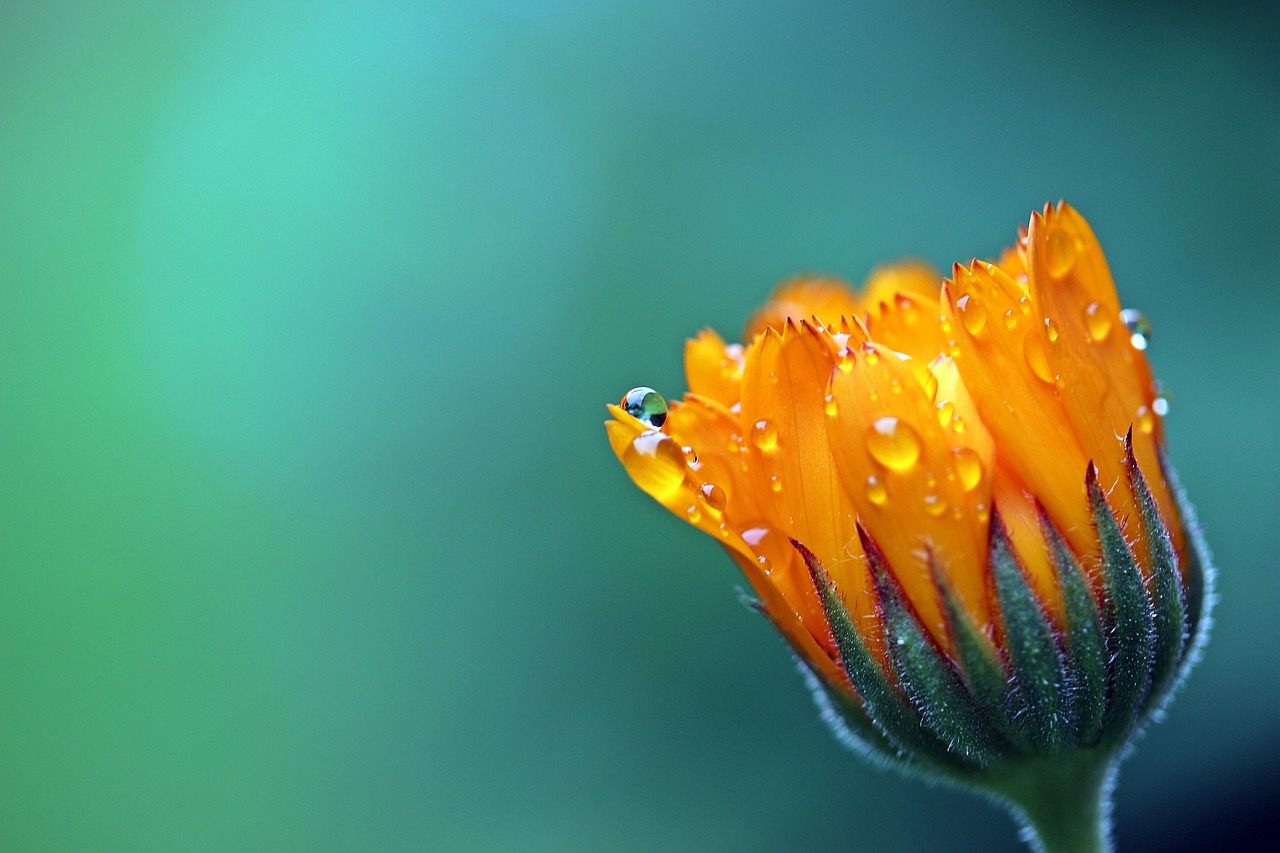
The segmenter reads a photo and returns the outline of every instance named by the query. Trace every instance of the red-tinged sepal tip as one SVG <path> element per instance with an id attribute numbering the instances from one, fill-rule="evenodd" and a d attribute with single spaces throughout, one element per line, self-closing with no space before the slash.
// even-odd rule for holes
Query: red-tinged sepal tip
<path id="1" fill-rule="evenodd" d="M 1125 438 L 1126 474 L 1137 503 L 1138 515 L 1151 573 L 1147 586 L 1153 608 L 1154 626 L 1151 697 L 1153 702 L 1159 702 L 1176 676 L 1189 640 L 1185 591 L 1171 534 L 1163 519 L 1133 452 L 1131 429 Z"/>
<path id="2" fill-rule="evenodd" d="M 791 543 L 804 560 L 825 614 L 843 666 L 866 711 L 876 728 L 893 747 L 894 753 L 887 757 L 923 767 L 937 765 L 949 769 L 961 769 L 948 754 L 946 747 L 925 729 L 915 711 L 904 701 L 869 648 L 834 584 L 816 556 L 802 543 L 791 538 Z"/>
<path id="3" fill-rule="evenodd" d="M 1037 751 L 1047 752 L 1057 749 L 1065 741 L 1067 724 L 1063 714 L 1063 697 L 1066 679 L 1062 657 L 1054 631 L 1014 551 L 1007 531 L 997 508 L 993 508 L 990 520 L 988 562 L 1003 629 L 1003 642 L 1011 669 L 1010 704 L 1022 738 Z"/>
<path id="4" fill-rule="evenodd" d="M 954 753 L 974 765 L 987 766 L 1008 754 L 1009 745 L 983 714 L 954 666 L 934 641 L 908 602 L 882 551 L 860 523 L 856 528 L 869 564 L 887 653 L 899 683 L 923 722 Z"/>
<path id="5" fill-rule="evenodd" d="M 1091 462 L 1086 473 L 1086 488 L 1094 524 L 1101 548 L 1099 575 L 1103 591 L 1104 635 L 1108 659 L 1108 701 L 1103 721 L 1102 740 L 1103 744 L 1120 744 L 1126 742 L 1141 721 L 1151 687 L 1151 671 L 1155 653 L 1155 612 L 1140 570 L 1116 517 L 1098 480 L 1096 467 Z"/>

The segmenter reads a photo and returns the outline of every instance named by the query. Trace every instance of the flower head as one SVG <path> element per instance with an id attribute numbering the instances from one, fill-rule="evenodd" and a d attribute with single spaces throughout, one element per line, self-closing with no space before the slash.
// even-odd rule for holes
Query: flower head
<path id="1" fill-rule="evenodd" d="M 1205 608 L 1206 552 L 1163 454 L 1165 402 L 1146 362 L 1150 328 L 1139 313 L 1122 309 L 1099 243 L 1082 217 L 1065 203 L 1039 211 L 998 261 L 956 265 L 947 280 L 918 262 L 878 270 L 859 294 L 835 279 L 803 278 L 783 284 L 748 323 L 742 346 L 703 330 L 684 347 L 689 393 L 668 407 L 651 389 L 639 389 L 610 410 L 609 441 L 634 481 L 660 503 L 721 543 L 749 581 L 764 612 L 812 673 L 835 721 L 865 750 L 899 764 L 963 779 L 993 778 L 1029 761 L 1070 751 L 1113 757 L 1160 705 L 1192 656 Z"/>

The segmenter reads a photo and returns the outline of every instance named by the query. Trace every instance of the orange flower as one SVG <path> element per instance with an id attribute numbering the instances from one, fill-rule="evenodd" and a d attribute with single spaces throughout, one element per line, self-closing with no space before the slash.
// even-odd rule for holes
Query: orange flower
<path id="1" fill-rule="evenodd" d="M 638 389 L 611 410 L 607 427 L 612 447 L 637 485 L 677 515 L 720 541 L 748 579 L 764 612 L 797 652 L 863 745 L 909 764 L 922 760 L 970 776 L 1064 748 L 1099 749 L 1113 756 L 1159 705 L 1188 660 L 1203 611 L 1206 554 L 1163 459 L 1163 400 L 1146 361 L 1149 326 L 1138 312 L 1122 310 L 1102 250 L 1084 218 L 1064 203 L 1042 210 L 998 261 L 957 264 L 948 280 L 918 262 L 873 273 L 861 295 L 835 279 L 807 278 L 785 283 L 750 320 L 741 347 L 705 330 L 685 345 L 688 394 L 668 407 L 651 389 Z"/>

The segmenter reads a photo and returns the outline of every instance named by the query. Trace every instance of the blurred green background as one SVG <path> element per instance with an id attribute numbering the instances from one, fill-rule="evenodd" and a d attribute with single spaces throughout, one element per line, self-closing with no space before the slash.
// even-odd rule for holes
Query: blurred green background
<path id="1" fill-rule="evenodd" d="M 1273 350 L 1280 328 L 1280 72 L 1273 15 L 1236 6 L 1165 4 L 706 2 L 261 2 L 5 3 L 0 8 L 0 848 L 18 851 L 738 851 L 1018 849 L 1007 817 L 966 796 L 902 782 L 841 753 L 821 726 L 781 641 L 736 601 L 730 560 L 631 486 L 603 438 L 604 404 L 640 382 L 679 394 L 681 340 L 706 324 L 732 337 L 777 279 L 807 269 L 860 278 L 876 263 L 912 254 L 939 264 L 997 253 L 1035 206 L 1065 196 L 1100 233 L 1126 304 L 1143 308 L 1156 326 L 1150 358 L 1171 391 L 1170 447 L 1218 555 L 1222 601 L 1207 660 L 1122 773 L 1117 826 L 1124 850 L 1181 849 L 1274 825 L 1280 740 L 1276 643 L 1280 373 Z"/>

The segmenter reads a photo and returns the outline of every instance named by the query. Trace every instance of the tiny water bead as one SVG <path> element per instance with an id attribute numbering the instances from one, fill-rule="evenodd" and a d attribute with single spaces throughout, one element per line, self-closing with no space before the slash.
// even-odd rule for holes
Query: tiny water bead
<path id="1" fill-rule="evenodd" d="M 689 446 L 684 446 L 682 450 L 687 462 L 692 466 L 697 466 L 699 463 L 699 458 L 693 447 Z"/>
<path id="2" fill-rule="evenodd" d="M 1106 339 L 1110 332 L 1113 324 L 1113 318 L 1104 305 L 1097 301 L 1089 303 L 1084 310 L 1084 321 L 1086 329 L 1092 341 L 1100 342 Z"/>
<path id="3" fill-rule="evenodd" d="M 931 516 L 936 517 L 941 516 L 945 511 L 947 507 L 946 501 L 939 493 L 933 492 L 928 492 L 924 498 L 924 504 L 926 512 Z"/>
<path id="4" fill-rule="evenodd" d="M 1057 324 L 1050 318 L 1045 317 L 1044 321 L 1048 340 L 1052 343 L 1056 342 L 1059 338 L 1060 334 Z"/>
<path id="5" fill-rule="evenodd" d="M 913 467 L 920 455 L 921 449 L 921 442 L 918 434 L 910 425 L 893 416 L 884 416 L 876 420 L 866 434 L 866 447 L 869 454 L 878 462 L 895 471 L 907 471 Z"/>
<path id="6" fill-rule="evenodd" d="M 962 446 L 951 449 L 962 487 L 967 492 L 973 491 L 981 481 L 983 473 L 983 466 L 979 454 L 971 448 Z"/>
<path id="7" fill-rule="evenodd" d="M 1149 344 L 1152 333 L 1151 323 L 1143 313 L 1135 309 L 1125 309 L 1120 312 L 1120 319 L 1125 326 L 1130 336 L 1130 342 L 1134 349 L 1145 351 Z"/>
<path id="8" fill-rule="evenodd" d="M 866 485 L 866 493 L 869 500 L 877 506 L 884 506 L 888 497 L 886 488 L 883 482 L 879 480 L 876 476 L 872 475 L 867 478 Z"/>
<path id="9" fill-rule="evenodd" d="M 752 434 L 752 440 L 757 449 L 765 453 L 772 453 L 777 450 L 778 440 L 777 426 L 769 420 L 759 420 L 753 425 Z"/>
<path id="10" fill-rule="evenodd" d="M 620 405 L 626 412 L 653 429 L 660 429 L 665 422 L 668 412 L 666 400 L 652 388 L 641 386 L 631 389 L 623 398 Z"/>
<path id="11" fill-rule="evenodd" d="M 1169 402 L 1167 398 L 1163 396 L 1159 396 L 1154 399 L 1151 407 L 1153 412 L 1160 417 L 1165 417 L 1169 411 Z"/>

